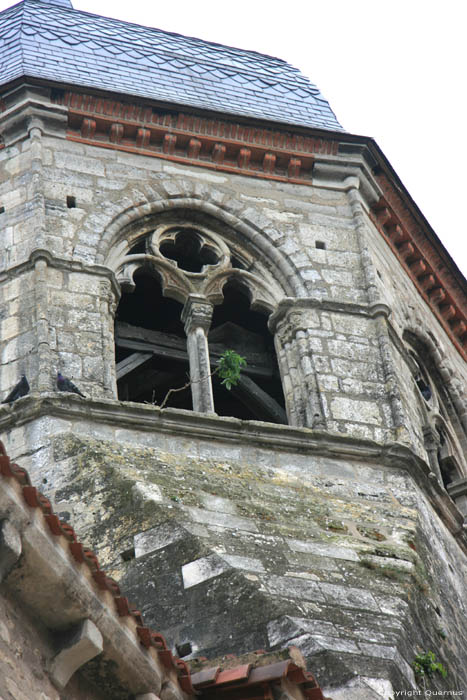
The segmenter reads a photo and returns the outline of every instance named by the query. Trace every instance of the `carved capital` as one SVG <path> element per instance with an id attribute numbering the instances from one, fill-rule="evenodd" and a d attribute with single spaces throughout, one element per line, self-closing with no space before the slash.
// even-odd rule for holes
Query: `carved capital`
<path id="1" fill-rule="evenodd" d="M 181 317 L 185 330 L 187 336 L 197 328 L 201 328 L 206 332 L 209 330 L 211 323 L 213 311 L 213 305 L 203 296 L 196 294 L 190 294 L 183 308 Z"/>

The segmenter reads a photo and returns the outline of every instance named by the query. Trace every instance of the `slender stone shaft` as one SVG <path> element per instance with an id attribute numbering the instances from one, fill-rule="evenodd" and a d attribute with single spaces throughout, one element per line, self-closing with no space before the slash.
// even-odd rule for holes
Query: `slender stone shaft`
<path id="1" fill-rule="evenodd" d="M 213 305 L 203 297 L 196 294 L 191 294 L 185 304 L 182 313 L 182 319 L 187 337 L 187 348 L 189 359 L 193 410 L 205 413 L 214 413 L 214 407 L 208 346 L 207 335 L 211 322 L 213 310 Z"/>

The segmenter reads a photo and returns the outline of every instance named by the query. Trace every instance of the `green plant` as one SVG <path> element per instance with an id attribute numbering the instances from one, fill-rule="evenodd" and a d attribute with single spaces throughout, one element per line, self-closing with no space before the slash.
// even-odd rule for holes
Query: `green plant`
<path id="1" fill-rule="evenodd" d="M 225 386 L 227 390 L 230 390 L 232 386 L 235 386 L 239 382 L 241 370 L 247 364 L 245 358 L 232 350 L 226 350 L 220 358 L 218 365 L 217 372 L 222 380 L 221 384 Z"/>
<path id="2" fill-rule="evenodd" d="M 427 676 L 431 676 L 435 673 L 439 673 L 444 679 L 447 675 L 447 671 L 441 662 L 436 661 L 435 655 L 432 651 L 428 651 L 417 654 L 412 664 L 416 676 L 420 678 Z"/>
<path id="3" fill-rule="evenodd" d="M 228 391 L 239 382 L 241 370 L 247 363 L 245 358 L 232 350 L 226 350 L 220 357 L 217 368 L 208 377 L 218 374 L 222 380 L 221 384 L 225 386 Z M 203 381 L 207 377 L 202 377 L 197 380 L 190 380 L 181 387 L 175 388 L 171 388 L 167 393 L 160 406 L 161 409 L 164 408 L 171 394 L 176 392 L 183 391 L 189 387 L 194 383 Z M 152 403 L 155 403 L 154 398 L 154 391 Z"/>

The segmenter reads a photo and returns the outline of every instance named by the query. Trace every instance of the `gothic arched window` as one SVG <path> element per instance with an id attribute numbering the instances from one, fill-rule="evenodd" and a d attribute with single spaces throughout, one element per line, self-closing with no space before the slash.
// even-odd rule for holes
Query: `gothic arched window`
<path id="1" fill-rule="evenodd" d="M 282 388 L 274 345 L 267 321 L 281 294 L 273 280 L 258 272 L 258 265 L 249 252 L 225 241 L 223 237 L 204 225 L 185 220 L 170 220 L 166 217 L 157 227 L 132 239 L 118 265 L 117 274 L 123 292 L 115 317 L 115 333 L 118 395 L 120 399 L 161 405 L 170 389 L 177 389 L 191 383 L 187 390 L 172 392 L 166 405 L 222 415 L 281 423 L 287 423 Z M 229 348 L 244 356 L 247 362 L 238 385 L 227 391 L 218 380 L 214 370 L 222 354 Z"/>

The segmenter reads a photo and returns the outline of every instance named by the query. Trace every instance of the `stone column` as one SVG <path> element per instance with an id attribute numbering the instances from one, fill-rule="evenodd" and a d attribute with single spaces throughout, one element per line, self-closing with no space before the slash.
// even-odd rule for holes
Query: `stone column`
<path id="1" fill-rule="evenodd" d="M 193 410 L 205 413 L 214 413 L 214 405 L 211 378 L 211 373 L 207 335 L 211 322 L 213 310 L 213 305 L 202 296 L 197 294 L 190 294 L 184 306 L 182 313 L 182 319 L 187 337 L 187 348 L 189 359 Z"/>
<path id="2" fill-rule="evenodd" d="M 312 336 L 308 327 L 307 314 L 307 306 L 308 300 L 301 300 L 288 298 L 282 301 L 278 309 L 269 320 L 269 328 L 274 334 L 277 354 L 280 367 L 289 421 L 291 425 L 321 429 L 325 429 L 326 425 L 320 390 L 313 358 Z"/>

